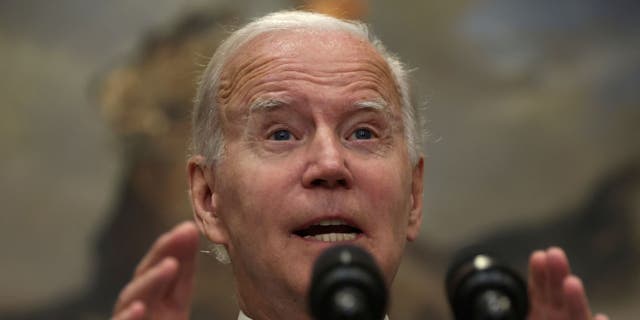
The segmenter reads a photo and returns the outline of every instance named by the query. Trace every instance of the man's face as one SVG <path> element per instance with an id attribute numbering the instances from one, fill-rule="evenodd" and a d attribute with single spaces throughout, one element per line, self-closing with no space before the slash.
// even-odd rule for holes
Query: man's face
<path id="1" fill-rule="evenodd" d="M 210 172 L 211 201 L 216 223 L 203 227 L 210 238 L 226 245 L 230 254 L 242 304 L 256 304 L 267 295 L 272 308 L 283 310 L 288 306 L 274 306 L 274 301 L 300 306 L 308 287 L 313 262 L 323 250 L 338 243 L 349 243 L 361 246 L 374 255 L 390 285 L 398 266 L 405 242 L 416 238 L 421 220 L 422 159 L 413 167 L 408 156 L 398 95 L 388 67 L 381 57 L 370 45 L 343 32 L 281 31 L 262 35 L 243 46 L 224 69 L 217 99 L 220 104 L 225 144 L 224 156 Z"/>

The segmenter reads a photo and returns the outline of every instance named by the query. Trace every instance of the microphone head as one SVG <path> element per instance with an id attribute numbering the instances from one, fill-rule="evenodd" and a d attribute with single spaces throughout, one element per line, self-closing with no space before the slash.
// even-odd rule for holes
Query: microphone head
<path id="1" fill-rule="evenodd" d="M 387 289 L 380 271 L 372 256 L 364 250 L 358 247 L 350 245 L 340 245 L 329 248 L 321 254 L 314 264 L 310 288 L 308 296 L 310 312 L 313 318 L 317 320 L 382 320 L 386 314 L 386 309 L 388 296 Z"/>
<path id="2" fill-rule="evenodd" d="M 447 272 L 446 287 L 448 298 L 456 320 L 524 320 L 528 312 L 528 298 L 526 285 L 518 273 L 504 265 L 497 263 L 493 258 L 483 254 L 478 254 L 453 263 Z"/>

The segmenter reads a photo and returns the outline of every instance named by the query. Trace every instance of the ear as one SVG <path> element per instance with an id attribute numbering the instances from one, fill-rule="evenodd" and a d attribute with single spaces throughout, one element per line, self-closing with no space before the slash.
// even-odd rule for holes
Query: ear
<path id="1" fill-rule="evenodd" d="M 228 242 L 228 232 L 224 221 L 220 218 L 218 210 L 218 197 L 215 187 L 215 166 L 207 164 L 206 160 L 202 155 L 192 156 L 188 161 L 187 171 L 189 182 L 189 194 L 195 221 L 202 234 L 206 236 L 211 241 L 217 244 L 222 244 L 226 245 Z"/>
<path id="2" fill-rule="evenodd" d="M 423 182 L 424 162 L 424 158 L 421 156 L 413 168 L 411 198 L 412 204 L 408 219 L 407 240 L 410 241 L 414 241 L 418 236 L 422 221 L 423 197 Z"/>

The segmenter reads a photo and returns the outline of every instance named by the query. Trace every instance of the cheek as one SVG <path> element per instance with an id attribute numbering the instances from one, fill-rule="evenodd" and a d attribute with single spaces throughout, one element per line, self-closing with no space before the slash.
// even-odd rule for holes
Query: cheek
<path id="1" fill-rule="evenodd" d="M 376 208 L 388 214 L 396 216 L 407 214 L 410 207 L 411 192 L 410 194 L 410 177 L 401 166 L 387 165 L 373 167 L 372 165 L 362 172 L 363 181 L 362 187 L 372 203 L 374 203 Z"/>
<path id="2" fill-rule="evenodd" d="M 365 195 L 370 204 L 368 206 L 370 216 L 369 221 L 376 222 L 371 224 L 371 249 L 380 260 L 381 265 L 388 277 L 394 275 L 397 267 L 397 263 L 406 243 L 409 214 L 411 206 L 411 199 L 410 186 L 411 178 L 401 166 L 388 167 L 374 169 L 370 168 L 369 173 Z"/>
<path id="3" fill-rule="evenodd" d="M 290 191 L 294 181 L 293 167 L 283 171 L 283 166 L 274 166 L 261 161 L 254 161 L 247 157 L 243 160 L 233 159 L 227 159 L 232 165 L 224 168 L 223 181 L 221 189 L 221 209 L 225 212 L 230 225 L 234 228 L 247 229 L 241 227 L 265 227 L 277 223 L 279 208 L 286 208 L 287 195 Z"/>

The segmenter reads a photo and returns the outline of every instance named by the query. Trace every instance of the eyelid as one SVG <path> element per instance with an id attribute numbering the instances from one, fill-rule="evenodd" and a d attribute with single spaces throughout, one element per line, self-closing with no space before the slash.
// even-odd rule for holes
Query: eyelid
<path id="1" fill-rule="evenodd" d="M 374 126 L 365 124 L 358 124 L 358 125 L 354 127 L 354 129 L 349 132 L 346 139 L 349 140 L 353 140 L 351 139 L 358 140 L 364 140 L 362 139 L 354 139 L 355 137 L 354 136 L 358 130 L 363 129 L 365 129 L 371 132 L 373 138 L 369 139 L 365 139 L 368 140 L 380 138 L 380 130 L 376 129 Z"/>
<path id="2" fill-rule="evenodd" d="M 300 140 L 300 136 L 298 135 L 294 129 L 289 126 L 281 124 L 273 124 L 275 125 L 267 126 L 266 132 L 265 136 L 266 140 L 277 141 L 281 141 Z M 291 135 L 291 139 L 289 140 L 276 140 L 272 139 L 273 135 L 280 131 L 286 131 Z"/>
<path id="3" fill-rule="evenodd" d="M 269 135 L 268 140 L 281 141 L 287 141 L 293 139 L 295 139 L 294 135 L 289 130 L 283 129 L 279 129 L 274 131 Z M 287 136 L 287 137 L 283 139 L 279 139 L 278 135 L 282 134 L 280 133 L 288 135 Z"/>

